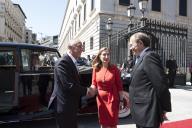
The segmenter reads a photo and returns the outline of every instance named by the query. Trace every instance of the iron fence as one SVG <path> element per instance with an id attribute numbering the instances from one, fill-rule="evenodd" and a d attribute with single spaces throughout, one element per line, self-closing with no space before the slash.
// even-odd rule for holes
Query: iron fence
<path id="1" fill-rule="evenodd" d="M 170 58 L 169 57 L 170 55 L 174 55 L 175 59 L 176 59 L 179 70 L 182 73 L 186 73 L 187 70 L 186 57 L 187 36 L 188 30 L 186 26 L 179 24 L 171 23 L 155 20 L 149 19 L 145 19 L 147 20 L 142 20 L 138 21 L 133 24 L 129 24 L 128 27 L 117 32 L 112 35 L 110 40 L 111 58 L 112 63 L 119 64 L 123 63 L 130 55 L 130 52 L 128 48 L 128 44 L 129 38 L 133 33 L 141 31 L 147 33 L 151 38 L 151 48 L 160 55 L 161 58 L 164 66 L 165 66 L 166 60 Z M 100 43 L 100 47 L 105 47 L 107 46 L 108 38 L 102 38 L 101 36 Z"/>

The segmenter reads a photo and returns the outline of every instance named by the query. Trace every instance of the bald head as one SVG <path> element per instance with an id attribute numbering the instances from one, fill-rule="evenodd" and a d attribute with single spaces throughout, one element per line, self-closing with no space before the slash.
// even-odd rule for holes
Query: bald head
<path id="1" fill-rule="evenodd" d="M 77 59 L 78 58 L 80 57 L 82 52 L 83 52 L 83 47 L 82 42 L 78 39 L 74 40 L 73 40 L 68 43 L 68 47 L 69 51 L 73 57 Z"/>
<path id="2" fill-rule="evenodd" d="M 139 56 L 140 54 L 145 48 L 150 46 L 150 39 L 147 34 L 146 34 L 142 32 L 138 32 L 134 34 L 130 37 L 129 44 L 129 48 L 133 53 L 134 55 Z"/>
<path id="3" fill-rule="evenodd" d="M 150 46 L 150 39 L 148 35 L 142 32 L 140 32 L 133 34 L 130 38 L 130 40 L 134 40 L 135 42 L 142 41 L 144 46 L 146 47 Z"/>
<path id="4" fill-rule="evenodd" d="M 78 39 L 73 39 L 75 40 L 71 40 L 68 44 L 68 48 L 69 50 L 74 46 L 78 44 L 82 44 L 82 42 Z"/>

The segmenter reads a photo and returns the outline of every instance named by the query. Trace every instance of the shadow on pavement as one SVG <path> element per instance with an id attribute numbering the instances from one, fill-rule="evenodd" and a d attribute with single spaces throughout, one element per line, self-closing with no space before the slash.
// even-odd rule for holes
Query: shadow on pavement
<path id="1" fill-rule="evenodd" d="M 132 119 L 131 115 L 128 116 L 128 117 L 120 119 L 119 121 L 119 125 L 131 124 L 135 124 Z"/>
<path id="2" fill-rule="evenodd" d="M 0 124 L 0 128 L 54 128 L 56 127 L 56 123 L 54 119 L 46 119 L 44 120 L 27 121 L 21 122 L 10 123 L 4 124 Z"/>
<path id="3" fill-rule="evenodd" d="M 43 120 L 29 121 L 21 122 L 5 124 L 0 124 L 0 128 L 56 128 L 56 124 L 55 119 L 45 119 L 47 120 Z M 98 118 L 97 114 L 93 114 L 91 115 L 82 115 L 78 116 L 78 128 L 99 128 L 100 126 L 98 122 Z M 128 127 L 126 126 L 130 125 L 134 124 L 131 118 L 131 115 L 128 116 L 128 117 L 120 119 L 119 122 L 118 126 Z"/>
<path id="4" fill-rule="evenodd" d="M 188 91 L 192 91 L 192 86 L 190 85 L 176 85 L 175 88 L 172 89 L 183 89 Z"/>
<path id="5" fill-rule="evenodd" d="M 95 115 L 83 115 L 79 116 L 79 123 L 80 121 L 79 126 L 79 128 L 91 128 L 89 127 L 93 128 L 97 128 L 100 127 L 98 120 L 98 118 L 97 114 L 93 114 Z M 131 115 L 127 116 L 129 117 L 119 119 L 119 124 L 117 125 L 123 125 L 134 124 L 133 120 L 132 119 Z"/>

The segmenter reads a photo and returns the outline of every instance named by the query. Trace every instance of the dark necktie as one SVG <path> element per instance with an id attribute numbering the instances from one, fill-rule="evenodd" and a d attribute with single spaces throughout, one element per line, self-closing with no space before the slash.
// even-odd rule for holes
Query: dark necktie
<path id="1" fill-rule="evenodd" d="M 79 75 L 79 69 L 77 65 L 77 62 L 75 62 L 75 65 L 78 73 Z"/>

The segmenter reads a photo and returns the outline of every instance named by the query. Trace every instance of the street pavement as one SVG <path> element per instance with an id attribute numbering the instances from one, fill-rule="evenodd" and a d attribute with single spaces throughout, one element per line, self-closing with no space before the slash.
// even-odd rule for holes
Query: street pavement
<path id="1" fill-rule="evenodd" d="M 169 118 L 168 122 L 173 121 L 188 119 L 192 119 L 192 86 L 188 85 L 190 86 L 176 86 L 176 88 L 172 89 L 170 89 L 171 94 L 172 108 L 172 112 L 168 113 L 167 114 L 168 120 Z"/>
<path id="2" fill-rule="evenodd" d="M 176 85 L 175 88 L 171 88 L 170 90 L 171 96 L 172 108 L 172 112 L 169 112 L 166 114 L 168 118 L 168 120 L 164 122 L 166 123 L 167 122 L 179 121 L 178 120 L 192 119 L 192 86 L 190 85 L 180 86 L 182 85 Z M 121 120 L 120 125 L 118 125 L 118 128 L 134 128 L 136 127 L 135 124 L 131 123 L 128 123 L 128 122 L 132 122 L 130 117 L 129 119 L 124 120 L 125 119 Z M 127 122 L 127 123 L 124 122 L 127 120 Z"/>
<path id="3" fill-rule="evenodd" d="M 174 88 L 170 89 L 171 94 L 172 108 L 172 112 L 169 112 L 167 113 L 168 121 L 165 121 L 165 123 L 175 121 L 187 119 L 192 119 L 192 87 L 191 85 L 181 86 L 177 85 L 176 88 Z M 0 125 L 0 128 L 56 128 L 55 120 L 53 119 L 51 120 L 46 120 L 30 122 L 22 122 L 17 124 L 5 125 Z M 97 113 L 93 115 L 83 115 L 79 116 L 79 128 L 98 128 L 100 127 L 98 123 Z M 121 119 L 120 120 L 120 124 L 119 122 L 118 128 L 136 128 L 136 127 L 132 119 L 131 120 L 131 116 L 128 116 L 128 117 Z"/>

